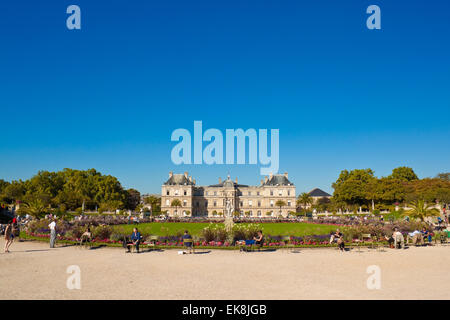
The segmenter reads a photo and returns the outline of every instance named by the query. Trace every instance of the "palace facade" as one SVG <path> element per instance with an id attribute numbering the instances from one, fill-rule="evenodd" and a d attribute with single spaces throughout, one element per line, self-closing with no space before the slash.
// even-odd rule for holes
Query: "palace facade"
<path id="1" fill-rule="evenodd" d="M 186 172 L 183 174 L 174 174 L 170 171 L 168 180 L 162 185 L 161 198 L 161 210 L 171 217 L 194 216 L 199 216 L 216 217 L 223 216 L 227 211 L 226 204 L 230 201 L 234 215 L 253 217 L 273 217 L 281 215 L 285 217 L 292 211 L 296 211 L 296 192 L 294 184 L 288 180 L 288 173 L 282 174 L 270 175 L 261 181 L 259 186 L 251 186 L 239 184 L 237 178 L 233 182 L 229 175 L 225 181 L 219 178 L 218 184 L 206 186 L 196 186 L 196 181 Z M 280 209 L 280 199 L 284 204 Z M 174 205 L 178 202 L 173 200 L 179 200 L 178 206 Z"/>

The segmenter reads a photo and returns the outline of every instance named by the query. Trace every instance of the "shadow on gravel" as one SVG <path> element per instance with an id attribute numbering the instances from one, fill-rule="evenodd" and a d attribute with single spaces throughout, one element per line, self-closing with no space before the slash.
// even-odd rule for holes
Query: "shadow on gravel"
<path id="1" fill-rule="evenodd" d="M 192 254 L 207 254 L 211 252 L 211 250 L 207 250 L 209 251 L 196 251 Z"/>

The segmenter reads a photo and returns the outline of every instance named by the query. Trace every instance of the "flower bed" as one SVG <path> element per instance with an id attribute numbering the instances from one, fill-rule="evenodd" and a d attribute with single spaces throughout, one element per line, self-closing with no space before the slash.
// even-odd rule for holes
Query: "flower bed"
<path id="1" fill-rule="evenodd" d="M 238 240 L 251 239 L 256 235 L 258 230 L 264 230 L 264 224 L 244 223 L 240 224 L 236 222 L 231 231 L 226 229 L 224 225 L 211 223 L 201 231 L 201 237 L 194 237 L 194 246 L 201 248 L 235 248 L 234 243 Z M 87 228 L 89 226 L 93 235 L 94 243 L 115 246 L 120 246 L 125 238 L 129 235 L 108 225 L 91 224 L 86 225 L 76 221 L 69 222 L 60 220 L 57 224 L 58 240 L 76 243 Z M 344 234 L 344 239 L 347 245 L 351 245 L 356 242 L 363 245 L 360 240 L 363 234 L 370 234 L 384 240 L 385 237 L 391 235 L 394 227 L 397 227 L 405 235 L 409 232 L 416 230 L 421 230 L 424 225 L 430 231 L 429 227 L 421 223 L 411 222 L 401 222 L 394 224 L 378 223 L 373 224 L 345 225 L 337 224 L 332 226 L 341 227 Z M 323 247 L 336 246 L 329 244 L 330 233 L 324 234 L 315 234 L 302 236 L 264 234 L 265 241 L 264 246 L 271 248 L 280 248 L 286 246 L 285 239 L 289 236 L 289 244 L 298 247 Z M 37 240 L 43 240 L 48 241 L 50 231 L 48 228 L 49 220 L 41 219 L 43 220 L 34 221 L 29 224 L 25 234 L 30 238 Z M 180 248 L 184 246 L 181 239 L 182 233 L 178 233 L 174 235 L 159 236 L 156 245 L 163 248 Z M 141 234 L 144 238 L 144 243 L 151 234 Z M 310 221 L 309 224 L 316 224 Z M 365 242 L 372 243 L 370 240 Z"/>

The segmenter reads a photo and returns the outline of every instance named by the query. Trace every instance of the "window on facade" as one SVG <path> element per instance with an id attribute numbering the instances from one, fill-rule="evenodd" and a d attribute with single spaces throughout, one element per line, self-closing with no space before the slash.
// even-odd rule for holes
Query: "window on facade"
<path id="1" fill-rule="evenodd" d="M 175 195 L 178 195 L 179 194 L 179 190 L 175 190 Z"/>
<path id="2" fill-rule="evenodd" d="M 185 200 L 183 200 L 183 206 L 187 206 L 187 201 Z"/>
<path id="3" fill-rule="evenodd" d="M 291 206 L 291 201 L 288 201 L 287 204 L 289 206 Z"/>
<path id="4" fill-rule="evenodd" d="M 251 210 L 249 212 L 251 217 L 252 215 L 253 217 L 253 214 Z"/>
<path id="5" fill-rule="evenodd" d="M 243 206 L 243 202 L 241 200 L 240 202 L 240 206 L 242 207 Z"/>
<path id="6" fill-rule="evenodd" d="M 166 192 L 166 195 L 169 195 L 170 193 L 168 189 Z"/>
<path id="7" fill-rule="evenodd" d="M 214 205 L 215 208 L 217 206 L 217 202 L 215 200 L 213 205 Z"/>
<path id="8" fill-rule="evenodd" d="M 168 198 L 166 201 L 166 205 L 169 206 L 170 205 L 170 201 Z"/>
<path id="9" fill-rule="evenodd" d="M 281 191 L 280 189 L 278 193 L 280 197 L 282 194 L 282 190 Z"/>
<path id="10" fill-rule="evenodd" d="M 214 196 L 218 195 L 217 194 L 217 192 L 214 192 Z"/>
<path id="11" fill-rule="evenodd" d="M 208 205 L 208 201 L 205 201 L 205 207 L 209 206 Z"/>
<path id="12" fill-rule="evenodd" d="M 261 215 L 261 211 L 257 211 L 257 216 L 260 217 Z"/>
<path id="13" fill-rule="evenodd" d="M 196 207 L 199 207 L 199 202 L 197 201 L 196 203 Z"/>
<path id="14" fill-rule="evenodd" d="M 259 190 L 257 193 L 257 196 L 261 195 L 260 194 Z"/>
<path id="15" fill-rule="evenodd" d="M 290 190 L 288 190 L 287 193 L 288 196 L 290 196 Z"/>
<path id="16" fill-rule="evenodd" d="M 258 207 L 262 206 L 261 205 L 261 201 L 258 201 Z"/>
<path id="17" fill-rule="evenodd" d="M 270 200 L 270 206 L 273 207 L 274 205 L 274 201 L 272 200 Z"/>
<path id="18" fill-rule="evenodd" d="M 272 197 L 274 193 L 273 190 L 270 190 L 270 194 Z"/>
<path id="19" fill-rule="evenodd" d="M 249 206 L 252 206 L 252 200 L 249 200 L 248 202 Z"/>
<path id="20" fill-rule="evenodd" d="M 248 195 L 251 196 L 251 191 L 250 192 L 249 190 Z"/>
<path id="21" fill-rule="evenodd" d="M 187 190 L 184 190 L 184 194 L 186 197 L 187 194 Z"/>

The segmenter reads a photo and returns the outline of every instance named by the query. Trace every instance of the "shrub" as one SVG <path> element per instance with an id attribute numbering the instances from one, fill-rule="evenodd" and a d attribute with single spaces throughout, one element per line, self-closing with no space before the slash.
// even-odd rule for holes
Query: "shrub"
<path id="1" fill-rule="evenodd" d="M 110 236 L 110 240 L 115 241 L 123 241 L 127 236 L 127 235 L 121 232 L 115 231 L 113 231 Z"/>
<path id="2" fill-rule="evenodd" d="M 64 235 L 69 238 L 73 238 L 77 239 L 81 238 L 81 237 L 84 232 L 83 228 L 78 226 L 79 227 L 73 227 Z"/>
<path id="3" fill-rule="evenodd" d="M 215 232 L 212 224 L 210 224 L 202 230 L 202 236 L 205 240 L 207 242 L 213 241 L 215 238 Z"/>
<path id="4" fill-rule="evenodd" d="M 103 239 L 108 239 L 112 233 L 112 228 L 108 226 L 97 226 L 99 227 L 94 227 L 92 231 L 93 235 L 94 238 Z"/>

